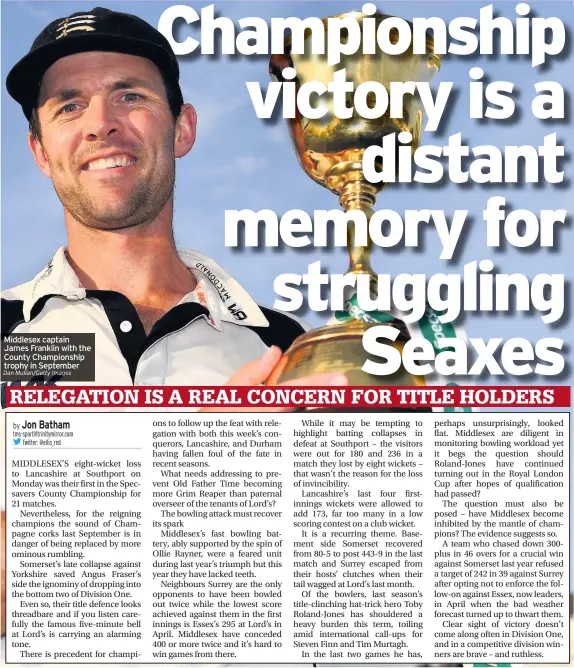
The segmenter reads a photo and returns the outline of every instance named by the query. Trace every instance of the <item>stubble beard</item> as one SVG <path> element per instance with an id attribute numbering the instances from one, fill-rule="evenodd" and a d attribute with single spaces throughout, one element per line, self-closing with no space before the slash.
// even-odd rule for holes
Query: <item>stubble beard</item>
<path id="1" fill-rule="evenodd" d="M 165 206 L 173 192 L 175 176 L 175 161 L 173 161 L 171 174 L 167 174 L 156 183 L 151 183 L 143 177 L 136 183 L 131 193 L 111 202 L 107 202 L 92 193 L 88 192 L 77 184 L 64 183 L 57 179 L 53 179 L 54 189 L 64 208 L 77 222 L 86 227 L 97 230 L 119 230 L 149 223 L 156 219 Z"/>

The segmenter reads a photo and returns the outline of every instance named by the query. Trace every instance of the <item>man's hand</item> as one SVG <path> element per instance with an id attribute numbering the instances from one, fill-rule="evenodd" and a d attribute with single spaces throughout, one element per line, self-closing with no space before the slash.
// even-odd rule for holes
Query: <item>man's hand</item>
<path id="1" fill-rule="evenodd" d="M 225 384 L 225 386 L 255 386 L 263 384 L 269 377 L 271 373 L 281 359 L 282 351 L 276 346 L 272 346 L 263 356 L 240 367 Z M 343 374 L 334 372 L 316 374 L 283 383 L 280 386 L 346 386 L 349 382 Z M 233 409 L 233 412 L 289 412 L 294 411 L 295 407 L 246 407 Z M 200 410 L 200 412 L 221 412 L 222 407 L 208 407 Z"/>

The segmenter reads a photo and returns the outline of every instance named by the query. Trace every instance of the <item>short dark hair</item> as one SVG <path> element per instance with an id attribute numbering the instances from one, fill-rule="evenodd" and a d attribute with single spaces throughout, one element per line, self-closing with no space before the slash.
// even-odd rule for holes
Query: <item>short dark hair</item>
<path id="1" fill-rule="evenodd" d="M 41 132 L 39 119 L 37 106 L 32 110 L 29 122 L 29 132 L 33 139 L 41 142 Z"/>
<path id="2" fill-rule="evenodd" d="M 176 89 L 172 82 L 168 81 L 162 74 L 162 78 L 166 91 L 167 100 L 174 120 L 176 120 L 179 116 L 181 111 L 180 102 L 180 93 L 178 89 Z M 29 122 L 29 131 L 32 137 L 37 141 L 41 141 L 41 130 L 37 104 L 33 109 L 32 109 Z"/>

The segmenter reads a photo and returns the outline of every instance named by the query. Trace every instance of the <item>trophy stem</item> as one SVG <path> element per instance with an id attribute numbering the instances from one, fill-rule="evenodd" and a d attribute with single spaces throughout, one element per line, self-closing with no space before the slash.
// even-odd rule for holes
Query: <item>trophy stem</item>
<path id="1" fill-rule="evenodd" d="M 368 222 L 372 215 L 378 189 L 364 180 L 362 173 L 350 173 L 351 179 L 342 186 L 339 193 L 339 202 L 346 212 L 358 209 L 364 213 Z M 348 273 L 357 274 L 368 274 L 373 282 L 376 281 L 376 275 L 371 266 L 370 259 L 372 244 L 369 236 L 367 246 L 357 246 L 355 238 L 355 226 L 349 222 L 348 229 L 347 246 L 349 254 L 350 264 Z M 352 178 L 356 174 L 359 178 Z"/>

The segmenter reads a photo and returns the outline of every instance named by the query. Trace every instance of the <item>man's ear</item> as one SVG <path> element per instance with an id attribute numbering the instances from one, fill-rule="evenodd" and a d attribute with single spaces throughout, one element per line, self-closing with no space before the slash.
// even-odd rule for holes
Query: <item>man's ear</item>
<path id="1" fill-rule="evenodd" d="M 37 165 L 45 176 L 51 179 L 51 172 L 46 154 L 42 145 L 41 141 L 30 133 L 28 133 L 28 141 L 31 152 Z"/>
<path id="2" fill-rule="evenodd" d="M 179 158 L 185 156 L 191 149 L 195 141 L 196 133 L 197 114 L 193 106 L 189 104 L 183 104 L 180 114 L 176 122 L 175 132 L 174 147 L 175 158 Z"/>

